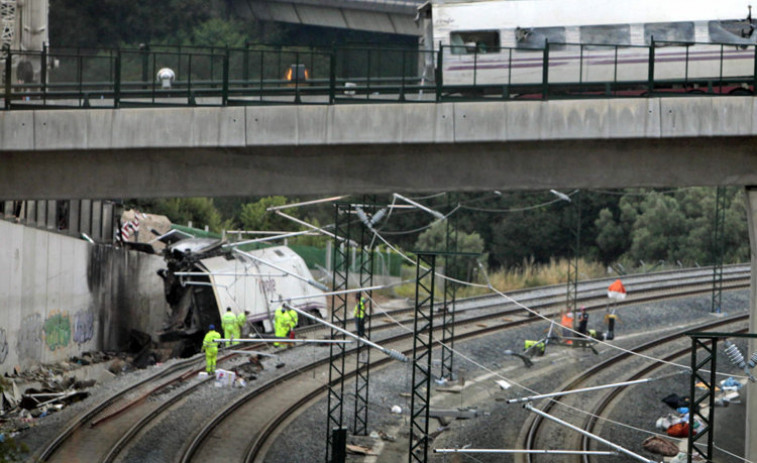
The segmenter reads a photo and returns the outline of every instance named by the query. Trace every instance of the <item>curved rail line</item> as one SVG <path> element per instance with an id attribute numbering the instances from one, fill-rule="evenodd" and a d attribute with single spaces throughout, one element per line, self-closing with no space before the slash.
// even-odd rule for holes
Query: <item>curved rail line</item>
<path id="1" fill-rule="evenodd" d="M 143 410 L 133 413 L 137 406 L 145 404 L 147 398 L 171 386 L 182 383 L 204 369 L 204 358 L 190 358 L 175 363 L 114 394 L 79 415 L 66 425 L 63 431 L 41 450 L 34 461 L 55 461 L 57 457 L 65 461 L 101 461 L 104 455 L 109 455 L 113 452 L 111 435 L 120 432 L 140 417 Z M 237 354 L 229 354 L 218 359 L 219 364 L 237 356 Z M 82 441 L 81 434 L 87 434 L 88 446 L 77 446 Z M 130 415 L 125 419 L 128 423 L 112 419 L 121 416 Z M 160 404 L 152 413 L 164 410 Z M 67 444 L 76 446 L 76 450 L 67 448 Z"/>
<path id="2" fill-rule="evenodd" d="M 598 421 L 597 417 L 602 416 L 603 412 L 626 390 L 625 386 L 614 389 L 601 400 L 591 414 L 584 425 L 584 430 L 592 433 Z M 670 362 L 684 355 L 691 353 L 691 346 L 664 357 L 662 362 L 656 362 L 639 371 L 628 379 L 631 380 L 639 379 L 653 371 L 663 366 L 665 362 Z M 588 450 L 590 441 L 587 437 L 583 437 L 581 445 L 582 449 Z M 586 455 L 583 459 L 583 463 L 592 463 L 591 455 Z M 736 333 L 741 333 L 748 332 L 746 328 L 735 330 Z M 731 321 L 747 320 L 749 316 L 744 316 Z"/>
<path id="3" fill-rule="evenodd" d="M 114 461 L 146 429 L 162 414 L 167 413 L 204 383 L 198 383 L 179 391 L 169 400 L 159 403 L 144 400 L 149 396 L 172 385 L 182 382 L 202 370 L 203 358 L 199 357 L 178 362 L 103 401 L 91 409 L 77 416 L 37 457 L 39 461 L 53 461 L 58 458 L 65 460 Z M 251 435 L 259 436 L 243 448 L 246 461 L 252 461 L 263 451 L 281 423 L 300 408 L 326 391 L 327 386 L 314 387 L 309 379 L 309 386 L 293 392 L 292 399 L 284 410 L 278 410 L 268 419 L 255 425 L 260 431 L 252 434 L 250 428 L 246 430 L 246 443 Z M 182 461 L 190 461 L 214 426 L 221 422 L 237 408 L 244 408 L 246 402 L 260 403 L 260 399 L 275 385 L 295 382 L 290 380 L 304 373 L 310 373 L 328 364 L 328 358 L 324 358 L 304 368 L 281 376 L 246 394 L 226 410 L 214 417 L 204 430 L 196 434 L 190 445 L 182 451 Z M 523 309 L 517 308 L 456 319 L 458 329 L 456 340 L 476 336 L 541 320 L 536 317 L 524 317 L 519 320 L 502 322 L 507 315 L 523 315 Z M 682 276 L 680 272 L 671 272 L 664 276 L 674 277 L 674 284 L 657 285 L 642 298 L 637 289 L 634 299 L 619 305 L 699 294 L 711 288 L 711 280 L 701 281 L 702 277 L 690 275 L 697 272 L 688 271 Z M 412 332 L 379 340 L 384 346 L 408 353 L 412 351 Z M 606 306 L 605 281 L 599 280 L 597 294 L 583 299 L 588 311 L 602 309 Z M 738 270 L 724 282 L 724 290 L 748 288 L 748 273 Z M 535 309 L 544 310 L 564 301 L 553 301 L 557 295 L 531 299 L 528 303 Z M 477 307 L 476 302 L 493 307 L 505 307 L 501 296 L 488 296 L 464 301 Z M 388 363 L 389 358 L 382 358 L 371 362 L 371 369 Z M 86 452 L 78 447 L 84 438 L 88 443 Z M 591 291 L 591 284 L 582 284 L 582 291 Z M 218 359 L 222 362 L 237 355 L 231 354 Z M 482 327 L 476 325 L 493 321 L 491 326 Z M 86 454 L 75 458 L 70 455 L 74 452 Z M 472 314 L 477 308 L 460 311 Z M 397 327 L 396 323 L 387 323 L 386 327 Z M 260 409 L 256 409 L 254 416 L 260 417 Z M 218 448 L 214 448 L 214 456 L 218 458 Z M 544 316 L 551 316 L 555 314 L 544 312 Z M 75 450 L 66 448 L 68 442 Z M 356 364 L 353 358 L 346 363 Z M 277 388 L 277 396 L 281 397 L 281 391 Z M 354 370 L 344 375 L 355 375 Z M 353 350 L 346 355 L 355 355 Z M 79 437 L 86 432 L 86 438 Z M 112 420 L 119 414 L 121 418 Z"/>
<path id="4" fill-rule="evenodd" d="M 598 363 L 577 376 L 561 387 L 558 391 L 568 391 L 577 388 L 612 365 L 629 358 L 635 354 L 641 353 L 662 345 L 677 341 L 683 338 L 687 332 L 709 330 L 722 326 L 742 322 L 748 320 L 749 315 L 742 315 L 731 318 L 704 324 L 694 328 L 688 328 L 659 338 L 643 344 Z M 530 422 L 526 436 L 523 444 L 525 449 L 533 450 L 545 423 L 544 418 L 536 415 Z M 601 401 L 594 409 L 583 428 L 590 432 L 596 423 L 597 419 L 613 400 L 624 388 L 616 388 Z M 665 357 L 662 361 L 657 361 L 622 380 L 627 381 L 638 379 L 657 368 L 665 366 L 667 362 L 691 351 L 690 346 Z M 549 413 L 559 404 L 563 397 L 557 396 L 548 401 L 541 409 L 544 413 Z M 588 449 L 590 438 L 583 436 L 581 440 L 581 449 Z M 525 456 L 529 463 L 534 462 L 537 457 L 529 454 Z M 590 461 L 588 455 L 580 457 L 586 463 Z"/>
<path id="5" fill-rule="evenodd" d="M 499 315 L 504 316 L 522 313 L 522 309 L 517 304 L 522 304 L 532 308 L 544 310 L 557 306 L 565 307 L 565 284 L 538 288 L 541 294 L 533 295 L 534 288 L 514 291 L 505 294 L 517 303 L 504 299 L 499 295 L 490 295 L 476 296 L 455 302 L 455 318 L 468 316 L 477 311 L 496 308 L 501 309 Z M 617 308 L 645 300 L 635 296 L 641 291 L 648 292 L 651 287 L 658 291 L 700 284 L 712 284 L 712 270 L 708 268 L 692 270 L 659 272 L 654 274 L 635 275 L 624 279 L 627 290 L 635 295 L 633 299 L 616 303 Z M 607 287 L 614 279 L 599 279 L 580 282 L 577 302 L 590 310 L 607 306 Z M 389 311 L 373 312 L 374 318 L 378 316 L 387 316 L 398 320 L 370 327 L 372 333 L 396 327 L 397 323 L 408 326 L 414 322 L 412 318 L 401 319 L 401 317 L 414 314 L 414 306 Z M 738 282 L 746 282 L 750 274 L 750 266 L 735 265 L 726 267 L 723 280 L 724 289 L 735 289 Z M 315 337 L 326 336 L 329 330 L 320 325 L 309 325 L 297 330 L 298 335 L 305 334 Z M 663 284 L 660 284 L 660 277 L 668 277 L 663 280 Z M 348 319 L 347 324 L 351 323 L 353 319 Z"/>
<path id="6" fill-rule="evenodd" d="M 315 385 L 310 377 L 314 368 L 316 377 L 327 374 L 328 359 L 324 358 L 304 369 L 297 372 L 292 372 L 267 384 L 264 392 L 253 391 L 240 398 L 233 404 L 216 415 L 195 437 L 182 454 L 180 462 L 201 461 L 211 454 L 218 459 L 220 451 L 224 459 L 230 461 L 263 462 L 264 453 L 287 419 L 297 413 L 301 407 L 325 394 L 328 388 L 326 383 Z M 469 318 L 457 324 L 467 327 L 467 331 L 457 330 L 455 340 L 456 341 L 519 326 L 541 320 L 535 317 L 495 324 L 482 328 L 479 322 L 495 318 L 502 319 L 502 312 Z M 408 354 L 412 352 L 412 332 L 380 340 L 383 346 Z M 215 441 L 210 436 L 223 436 L 227 443 L 243 442 L 253 436 L 253 440 L 243 449 L 239 446 L 225 445 L 223 451 L 213 446 L 203 450 L 206 442 Z M 356 373 L 353 349 L 346 354 L 344 375 L 346 379 L 352 378 Z M 272 404 L 266 392 L 276 390 L 277 397 L 295 397 L 298 399 L 288 404 Z M 670 294 L 656 294 L 643 298 L 635 298 L 634 304 L 645 300 L 658 300 L 665 297 L 674 297 Z M 375 368 L 385 365 L 391 359 L 383 358 L 372 362 L 369 368 Z M 697 294 L 705 291 L 700 289 L 677 292 L 675 297 Z M 593 309 L 605 308 L 603 303 Z M 434 330 L 442 330 L 438 327 Z"/>

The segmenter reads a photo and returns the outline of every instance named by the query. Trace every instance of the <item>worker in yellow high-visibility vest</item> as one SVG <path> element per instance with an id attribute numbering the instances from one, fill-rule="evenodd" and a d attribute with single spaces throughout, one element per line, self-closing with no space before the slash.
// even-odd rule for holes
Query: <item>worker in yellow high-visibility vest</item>
<path id="1" fill-rule="evenodd" d="M 213 340 L 220 339 L 221 335 L 215 330 L 215 326 L 211 324 L 208 332 L 204 337 L 201 351 L 205 352 L 206 360 L 206 371 L 210 374 L 215 373 L 217 355 L 218 351 L 218 343 Z"/>
<path id="2" fill-rule="evenodd" d="M 250 312 L 245 310 L 245 311 L 237 315 L 238 335 L 240 337 L 244 336 L 247 322 L 247 316 L 248 316 Z"/>
<path id="3" fill-rule="evenodd" d="M 287 337 L 290 329 L 290 318 L 287 309 L 282 305 L 274 312 L 274 333 L 277 338 L 283 338 Z M 279 347 L 281 343 L 277 342 L 273 342 L 275 347 Z"/>
<path id="4" fill-rule="evenodd" d="M 356 296 L 357 303 L 354 309 L 354 314 L 356 326 L 357 336 L 361 337 L 365 337 L 365 317 L 366 311 L 365 302 L 365 298 L 361 296 L 359 291 Z"/>
<path id="5" fill-rule="evenodd" d="M 222 317 L 222 325 L 225 339 L 238 338 L 239 336 L 238 331 L 237 333 L 238 327 L 237 318 L 232 311 L 232 310 L 229 306 L 226 312 Z M 232 342 L 226 341 L 226 347 L 230 346 Z"/>

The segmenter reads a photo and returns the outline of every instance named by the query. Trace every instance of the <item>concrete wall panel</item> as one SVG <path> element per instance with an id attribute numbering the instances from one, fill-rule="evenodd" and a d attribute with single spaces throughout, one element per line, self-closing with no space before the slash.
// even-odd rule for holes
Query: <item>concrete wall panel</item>
<path id="1" fill-rule="evenodd" d="M 454 122 L 452 116 L 453 105 L 403 105 L 402 112 L 403 123 L 401 127 L 399 143 L 428 143 L 436 141 L 441 137 L 448 142 L 452 137 L 454 133 L 450 130 Z M 450 113 L 449 117 L 445 114 L 448 110 Z"/>
<path id="2" fill-rule="evenodd" d="M 753 108 L 755 99 L 753 97 L 741 96 L 735 96 L 726 98 L 711 98 L 713 111 L 712 117 L 713 121 L 713 134 L 722 135 L 744 135 L 752 133 Z"/>
<path id="3" fill-rule="evenodd" d="M 57 111 L 35 111 L 34 126 L 35 148 L 39 150 L 60 149 L 86 149 L 88 145 L 87 137 L 88 135 L 87 124 L 89 118 L 88 111 L 74 110 L 61 110 Z"/>
<path id="4" fill-rule="evenodd" d="M 289 145 L 298 143 L 298 114 L 297 107 L 293 106 L 258 107 L 251 106 L 246 108 L 246 143 L 251 146 L 261 145 Z M 311 124 L 318 124 L 312 120 Z"/>
<path id="5" fill-rule="evenodd" d="M 346 9 L 343 12 L 348 28 L 355 30 L 366 30 L 389 33 L 397 33 L 389 15 L 384 13 L 361 11 L 354 11 Z"/>
<path id="6" fill-rule="evenodd" d="M 300 23 L 299 17 L 296 10 L 293 5 L 289 4 L 273 3 L 267 3 L 267 10 L 270 15 L 270 17 L 277 21 L 293 23 Z"/>
<path id="7" fill-rule="evenodd" d="M 502 141 L 507 139 L 507 125 L 503 122 L 506 120 L 505 113 L 508 109 L 504 103 L 484 102 L 470 102 L 466 103 L 456 103 L 454 107 L 454 142 L 479 141 Z"/>
<path id="8" fill-rule="evenodd" d="M 329 107 L 325 106 L 300 106 L 297 111 L 296 130 L 296 140 L 298 145 L 305 145 L 322 144 L 327 141 L 327 124 L 329 116 Z"/>
<path id="9" fill-rule="evenodd" d="M 713 136 L 713 98 L 662 98 L 660 100 L 661 126 L 661 135 L 665 137 L 706 136 Z"/>
<path id="10" fill-rule="evenodd" d="M 608 117 L 609 107 L 607 100 L 588 101 L 563 100 L 548 102 L 549 111 L 543 113 L 546 117 L 542 124 L 541 139 L 603 139 L 608 137 L 609 131 Z"/>
<path id="11" fill-rule="evenodd" d="M 510 102 L 506 109 L 506 123 L 508 136 L 508 140 L 514 141 L 523 140 L 533 140 L 541 138 L 543 119 L 543 114 L 546 110 L 546 102 Z"/>
<path id="12" fill-rule="evenodd" d="M 217 146 L 245 146 L 245 108 L 228 107 L 226 108 L 193 108 L 192 130 L 190 143 L 192 147 Z"/>
<path id="13" fill-rule="evenodd" d="M 639 99 L 617 100 L 608 105 L 608 133 L 610 138 L 623 138 L 660 137 L 659 100 L 644 98 Z"/>
<path id="14" fill-rule="evenodd" d="M 165 264 L 160 257 L 101 245 L 91 245 L 85 241 L 67 236 L 4 221 L 0 221 L 0 301 L 0 370 L 0 374 L 11 371 L 16 365 L 25 368 L 35 364 L 57 362 L 90 350 L 114 349 L 127 343 L 129 330 L 136 329 L 152 333 L 160 329 L 163 315 L 167 308 L 163 295 L 162 282 L 155 272 Z M 105 342 L 103 323 L 118 322 L 118 326 L 109 327 L 110 345 Z"/>
<path id="15" fill-rule="evenodd" d="M 152 109 L 148 110 L 131 109 L 120 109 L 114 113 L 113 126 L 113 148 L 165 147 L 176 147 L 189 146 L 192 135 L 194 113 L 193 108 L 167 108 Z"/>
<path id="16" fill-rule="evenodd" d="M 96 110 L 86 111 L 88 115 L 87 124 L 87 141 L 89 149 L 107 149 L 111 147 L 113 143 L 113 121 L 116 110 L 110 109 L 100 109 Z"/>
<path id="17" fill-rule="evenodd" d="M 0 151 L 9 150 L 34 150 L 34 111 L 0 111 Z"/>
<path id="18" fill-rule="evenodd" d="M 348 26 L 340 10 L 332 8 L 322 8 L 310 5 L 296 5 L 297 18 L 304 24 L 319 25 L 329 27 L 344 28 Z"/>
<path id="19" fill-rule="evenodd" d="M 404 124 L 404 115 L 397 105 L 391 104 L 377 104 L 373 105 L 341 105 L 331 106 L 331 116 L 328 136 L 331 143 L 341 144 L 362 143 L 394 143 L 399 140 L 403 132 L 402 128 Z"/>

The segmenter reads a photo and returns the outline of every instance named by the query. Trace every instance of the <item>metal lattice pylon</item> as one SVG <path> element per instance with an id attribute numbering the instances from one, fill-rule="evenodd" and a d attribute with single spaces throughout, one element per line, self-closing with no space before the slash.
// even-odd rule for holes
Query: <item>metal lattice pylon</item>
<path id="1" fill-rule="evenodd" d="M 574 243 L 573 241 L 572 255 L 569 261 L 568 272 L 568 278 L 566 296 L 566 310 L 573 314 L 573 328 L 576 329 L 577 323 L 577 319 L 576 314 L 577 306 L 578 266 L 580 250 L 581 214 L 580 194 L 576 192 L 575 199 L 575 228 L 573 231 Z"/>
<path id="2" fill-rule="evenodd" d="M 411 401 L 411 424 L 409 444 L 409 462 L 427 462 L 429 441 L 428 437 L 429 419 L 429 409 L 432 345 L 434 288 L 436 254 L 430 254 L 418 253 L 416 264 L 416 298 L 414 324 L 413 362 Z"/>
<path id="3" fill-rule="evenodd" d="M 689 406 L 690 416 L 689 422 L 692 426 L 698 419 L 702 424 L 700 429 L 693 429 L 689 432 L 688 441 L 688 462 L 691 463 L 694 451 L 705 457 L 707 461 L 711 461 L 713 453 L 714 421 L 714 406 L 716 378 L 717 341 L 719 336 L 715 335 L 688 333 L 692 340 L 690 395 L 690 402 Z M 707 448 L 703 451 L 694 445 L 697 440 L 707 438 Z M 708 405 L 706 415 L 701 412 L 699 405 L 706 400 Z M 704 358 L 700 361 L 697 360 L 697 353 L 700 352 L 699 348 L 705 352 Z M 700 382 L 705 386 L 703 390 L 695 386 Z"/>
<path id="4" fill-rule="evenodd" d="M 720 313 L 722 309 L 723 264 L 724 243 L 725 214 L 727 206 L 727 196 L 725 187 L 719 186 L 716 193 L 715 217 L 713 226 L 712 243 L 713 279 L 711 312 L 716 313 Z"/>
<path id="5" fill-rule="evenodd" d="M 441 368 L 440 377 L 449 380 L 453 380 L 453 361 L 454 359 L 453 350 L 455 318 L 455 301 L 456 285 L 446 278 L 444 281 L 444 295 L 442 317 L 442 339 Z M 448 216 L 446 226 L 446 251 L 451 254 L 445 256 L 445 273 L 448 277 L 457 260 L 454 254 L 457 250 L 457 230 L 452 220 Z"/>
<path id="6" fill-rule="evenodd" d="M 328 403 L 326 463 L 343 463 L 345 455 L 345 448 L 335 448 L 345 446 L 343 439 L 338 439 L 334 433 L 342 431 L 343 423 L 343 406 L 345 355 L 346 348 L 344 343 L 330 344 L 330 359 L 328 393 Z M 339 292 L 347 289 L 350 263 L 349 254 L 350 218 L 351 205 L 337 204 L 335 208 L 335 224 L 333 262 L 334 267 L 332 285 L 333 291 Z M 332 296 L 331 313 L 331 323 L 346 330 L 347 308 L 347 295 L 343 293 Z M 336 330 L 331 329 L 331 339 L 344 339 L 345 335 Z M 340 244 L 340 237 L 347 238 Z"/>
<path id="7" fill-rule="evenodd" d="M 361 343 L 357 343 L 356 356 L 355 407 L 353 433 L 357 435 L 367 435 L 368 419 L 370 356 L 371 349 Z M 359 275 L 360 287 L 364 288 L 373 286 L 373 279 L 374 255 L 371 244 L 372 233 L 365 224 L 362 224 L 361 230 Z M 372 307 L 372 291 L 365 291 L 366 297 L 366 315 L 365 338 L 370 339 L 370 334 Z M 365 197 L 363 208 L 372 211 L 375 198 Z"/>

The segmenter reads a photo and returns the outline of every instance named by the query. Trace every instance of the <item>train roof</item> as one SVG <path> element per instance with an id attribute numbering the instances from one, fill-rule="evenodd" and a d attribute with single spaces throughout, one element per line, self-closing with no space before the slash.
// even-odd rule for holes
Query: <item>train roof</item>
<path id="1" fill-rule="evenodd" d="M 657 23 L 745 19 L 749 13 L 750 0 L 671 0 L 667 1 L 651 0 L 633 0 L 626 2 L 612 2 L 605 0 L 482 0 L 478 1 L 432 0 L 433 19 L 436 26 L 443 25 L 457 30 L 489 28 L 530 27 L 544 27 L 649 23 Z"/>

